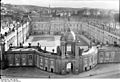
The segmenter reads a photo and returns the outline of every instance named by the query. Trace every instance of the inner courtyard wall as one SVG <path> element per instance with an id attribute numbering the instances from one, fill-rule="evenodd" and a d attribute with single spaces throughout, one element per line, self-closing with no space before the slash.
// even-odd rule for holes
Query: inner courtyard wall
<path id="1" fill-rule="evenodd" d="M 78 21 L 74 22 L 72 21 L 68 21 L 66 22 L 32 22 L 32 32 L 33 36 L 35 34 L 54 34 L 52 35 L 57 34 L 55 35 L 59 34 L 58 35 L 65 32 L 67 28 L 69 28 L 75 32 L 75 33 L 79 33 L 84 35 L 90 39 L 95 41 L 96 42 L 100 42 L 106 44 L 106 43 L 113 44 L 115 43 L 113 42 L 117 42 L 117 44 L 120 44 L 120 39 L 119 35 L 116 35 L 109 32 L 103 29 L 101 28 L 103 27 L 96 27 L 93 25 L 89 24 L 85 22 L 76 22 Z M 106 26 L 105 29 L 107 28 Z M 83 33 L 84 31 L 84 34 Z"/>

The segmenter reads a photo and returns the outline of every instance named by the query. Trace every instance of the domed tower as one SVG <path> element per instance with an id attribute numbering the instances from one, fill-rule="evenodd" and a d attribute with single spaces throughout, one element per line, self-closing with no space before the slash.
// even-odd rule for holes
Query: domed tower
<path id="1" fill-rule="evenodd" d="M 79 50 L 76 44 L 77 43 L 77 39 L 75 38 L 77 38 L 74 32 L 69 29 L 71 28 L 68 28 L 66 33 L 63 34 L 60 39 L 60 44 L 62 56 L 60 57 L 65 58 L 80 58 L 78 57 L 79 53 Z"/>

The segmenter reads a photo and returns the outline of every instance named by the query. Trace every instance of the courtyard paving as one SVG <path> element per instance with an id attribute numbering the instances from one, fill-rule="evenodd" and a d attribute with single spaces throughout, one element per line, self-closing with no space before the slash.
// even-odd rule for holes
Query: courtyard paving
<path id="1" fill-rule="evenodd" d="M 61 45 L 60 44 L 60 36 L 56 35 L 57 36 L 49 35 L 32 35 L 34 36 L 30 36 L 28 40 L 24 43 L 24 46 L 28 46 L 28 43 L 32 43 L 30 44 L 35 46 L 36 44 L 36 47 L 38 42 L 39 42 L 41 46 L 41 47 L 43 50 L 45 46 L 46 48 L 46 50 L 52 52 L 52 49 L 54 49 L 56 53 L 57 46 Z M 78 45 L 82 47 L 85 46 L 89 46 L 88 45 L 82 38 L 81 39 L 79 35 L 79 38 L 80 44 Z M 82 45 L 83 46 L 81 46 L 81 45 Z"/>

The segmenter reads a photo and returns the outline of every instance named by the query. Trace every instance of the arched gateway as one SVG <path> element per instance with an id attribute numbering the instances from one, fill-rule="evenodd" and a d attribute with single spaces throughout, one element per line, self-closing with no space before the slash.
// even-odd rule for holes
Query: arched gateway
<path id="1" fill-rule="evenodd" d="M 80 41 L 79 42 L 78 36 L 76 36 L 74 32 L 70 30 L 70 29 L 69 27 L 66 33 L 65 33 L 61 36 L 60 41 L 61 42 L 60 45 L 61 51 L 62 55 L 61 53 L 62 62 L 66 63 L 63 65 L 65 66 L 61 66 L 66 70 L 62 70 L 62 74 L 66 73 L 64 72 L 69 73 L 67 72 L 75 73 L 79 73 L 81 71 L 80 68 L 81 67 L 83 67 L 79 65 L 82 65 L 78 62 L 82 61 L 80 58 L 80 57 L 82 54 L 83 53 L 79 53 L 81 49 L 80 48 L 78 45 Z"/>
<path id="2" fill-rule="evenodd" d="M 72 73 L 73 71 L 73 63 L 72 62 L 68 62 L 66 65 L 66 69 L 67 73 Z"/>

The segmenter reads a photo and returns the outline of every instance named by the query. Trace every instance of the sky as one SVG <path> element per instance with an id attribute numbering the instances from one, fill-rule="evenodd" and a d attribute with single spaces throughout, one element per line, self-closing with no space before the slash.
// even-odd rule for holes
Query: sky
<path id="1" fill-rule="evenodd" d="M 33 5 L 42 6 L 49 7 L 49 3 L 51 7 L 65 7 L 80 8 L 84 7 L 97 8 L 112 9 L 119 10 L 119 0 L 2 0 L 3 3 L 7 3 L 21 5 Z"/>

